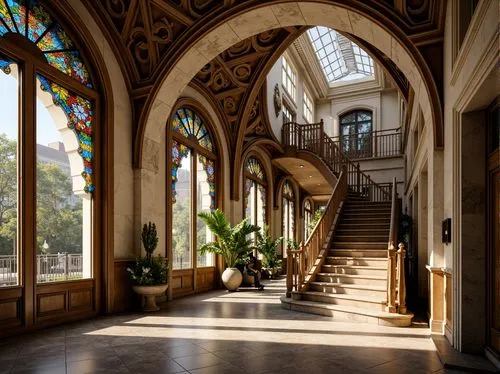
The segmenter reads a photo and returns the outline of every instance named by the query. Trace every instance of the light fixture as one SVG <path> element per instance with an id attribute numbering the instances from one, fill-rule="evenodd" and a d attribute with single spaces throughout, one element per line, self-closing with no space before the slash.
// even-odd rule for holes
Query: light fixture
<path id="1" fill-rule="evenodd" d="M 312 178 L 312 175 L 309 175 L 309 178 Z"/>
<path id="2" fill-rule="evenodd" d="M 304 168 L 304 165 L 302 164 L 299 165 L 300 168 Z"/>

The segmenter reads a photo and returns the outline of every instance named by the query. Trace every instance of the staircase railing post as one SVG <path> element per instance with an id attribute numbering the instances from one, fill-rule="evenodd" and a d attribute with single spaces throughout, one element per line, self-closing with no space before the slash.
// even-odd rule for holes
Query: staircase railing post
<path id="1" fill-rule="evenodd" d="M 356 179 L 357 191 L 360 192 L 361 192 L 360 187 L 360 181 L 361 177 L 360 168 L 360 163 L 358 162 L 356 166 Z"/>
<path id="2" fill-rule="evenodd" d="M 392 243 L 388 250 L 387 273 L 387 302 L 386 311 L 390 313 L 396 313 L 396 252 L 397 252 Z"/>
<path id="3" fill-rule="evenodd" d="M 404 264 L 405 254 L 405 248 L 403 243 L 399 243 L 399 250 L 397 251 L 398 257 L 397 265 L 398 269 L 398 288 L 397 297 L 398 309 L 399 313 L 404 314 L 407 312 L 406 303 L 406 295 L 405 272 L 405 268 Z"/>
<path id="4" fill-rule="evenodd" d="M 300 290 L 300 285 L 304 282 L 305 276 L 306 265 L 305 264 L 305 252 L 304 241 L 300 243 L 299 263 L 299 268 L 300 266 L 299 273 L 299 281 L 297 286 L 297 290 Z"/>
<path id="5" fill-rule="evenodd" d="M 324 158 L 324 138 L 323 140 L 324 134 L 324 124 L 323 119 L 320 120 L 319 133 L 319 138 L 320 144 L 319 151 L 320 157 Z"/>
<path id="6" fill-rule="evenodd" d="M 293 263 L 292 254 L 289 246 L 287 249 L 287 276 L 286 283 L 287 287 L 286 296 L 288 299 L 291 295 L 291 293 L 293 286 Z"/>

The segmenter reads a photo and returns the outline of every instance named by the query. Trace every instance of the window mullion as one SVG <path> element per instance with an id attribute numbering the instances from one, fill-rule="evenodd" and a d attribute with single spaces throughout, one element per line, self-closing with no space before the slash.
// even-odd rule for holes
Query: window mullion
<path id="1" fill-rule="evenodd" d="M 36 265 L 36 171 L 36 163 L 36 79 L 34 65 L 28 60 L 20 73 L 21 82 L 19 114 L 20 124 L 19 136 L 20 142 L 19 152 L 20 158 L 20 166 L 18 178 L 20 187 L 19 212 L 19 236 L 20 266 L 21 280 L 24 287 L 25 299 L 24 321 L 27 328 L 34 324 L 35 305 Z"/>

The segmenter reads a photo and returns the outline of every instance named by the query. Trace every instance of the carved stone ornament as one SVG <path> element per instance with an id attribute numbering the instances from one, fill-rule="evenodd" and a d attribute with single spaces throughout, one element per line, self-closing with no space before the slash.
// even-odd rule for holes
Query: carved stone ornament
<path id="1" fill-rule="evenodd" d="M 274 88 L 274 94 L 273 98 L 275 111 L 276 117 L 278 117 L 280 113 L 282 106 L 282 101 L 278 83 L 277 82 Z"/>

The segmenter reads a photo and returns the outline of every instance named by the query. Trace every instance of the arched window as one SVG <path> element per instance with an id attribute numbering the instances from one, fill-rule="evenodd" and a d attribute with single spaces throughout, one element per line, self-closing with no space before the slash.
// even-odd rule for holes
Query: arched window
<path id="1" fill-rule="evenodd" d="M 348 156 L 353 158 L 364 157 L 370 157 L 372 153 L 372 143 L 371 139 L 372 127 L 372 112 L 367 110 L 354 110 L 345 114 L 340 117 L 340 136 L 342 149 Z"/>
<path id="2" fill-rule="evenodd" d="M 171 153 L 171 178 L 172 240 L 173 270 L 214 266 L 214 257 L 211 253 L 201 256 L 198 249 L 204 244 L 213 240 L 211 232 L 198 217 L 199 212 L 212 210 L 217 208 L 216 191 L 216 169 L 217 157 L 213 140 L 202 117 L 190 108 L 181 107 L 173 115 L 171 121 L 172 146 Z"/>
<path id="3" fill-rule="evenodd" d="M 308 238 L 312 230 L 311 223 L 312 221 L 313 223 L 313 208 L 312 201 L 309 199 L 305 199 L 304 204 L 304 238 L 305 242 Z"/>
<path id="4" fill-rule="evenodd" d="M 267 222 L 267 182 L 263 167 L 259 160 L 251 155 L 247 160 L 245 164 L 244 176 L 245 180 L 244 189 L 244 209 L 245 217 L 250 217 L 250 223 L 260 226 L 262 231 Z"/>
<path id="5" fill-rule="evenodd" d="M 289 241 L 295 240 L 295 195 L 292 187 L 288 180 L 284 182 L 282 189 L 282 226 L 284 249 L 283 256 L 286 257 L 286 248 L 288 247 Z"/>
<path id="6" fill-rule="evenodd" d="M 0 283 L 0 287 L 20 284 L 27 289 L 41 283 L 94 278 L 99 274 L 99 256 L 93 256 L 98 251 L 94 233 L 98 223 L 97 213 L 101 208 L 93 204 L 93 194 L 98 188 L 95 183 L 95 140 L 101 130 L 97 122 L 98 118 L 99 96 L 88 68 L 73 39 L 44 6 L 43 1 L 0 0 L 0 186 Z M 32 282 L 27 270 L 33 268 L 37 276 Z M 19 273 L 25 274 L 24 284 L 20 278 Z"/>

